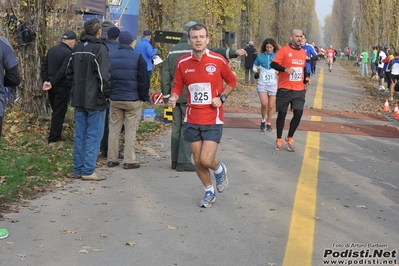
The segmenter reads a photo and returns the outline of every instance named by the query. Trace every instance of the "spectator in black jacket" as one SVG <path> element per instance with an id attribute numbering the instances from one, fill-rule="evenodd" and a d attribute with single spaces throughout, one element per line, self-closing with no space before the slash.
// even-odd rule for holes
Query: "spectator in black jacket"
<path id="1" fill-rule="evenodd" d="M 247 51 L 247 55 L 245 58 L 245 85 L 249 85 L 249 81 L 250 81 L 250 85 L 254 85 L 255 83 L 254 75 L 253 70 L 253 65 L 255 60 L 257 56 L 257 51 L 255 47 L 254 46 L 253 41 L 250 41 L 245 49 L 246 53 Z M 249 77 L 250 75 L 250 79 Z"/>
<path id="2" fill-rule="evenodd" d="M 105 115 L 107 109 L 109 105 L 107 101 L 110 91 L 110 73 L 111 69 L 108 51 L 105 41 L 101 39 L 101 21 L 97 18 L 92 18 L 85 21 L 84 28 L 86 34 L 74 48 L 67 69 L 67 76 L 68 82 L 72 85 L 71 92 L 71 105 L 75 107 L 75 130 L 74 157 L 73 161 L 74 165 L 74 176 L 83 180 L 104 180 L 106 177 L 98 175 L 95 171 L 96 162 L 100 148 L 100 143 L 103 135 Z"/>
<path id="3" fill-rule="evenodd" d="M 138 128 L 143 103 L 149 100 L 148 92 L 150 87 L 146 62 L 141 54 L 134 52 L 132 47 L 130 46 L 134 40 L 132 34 L 126 31 L 121 31 L 119 37 L 119 41 L 120 45 L 118 51 L 110 53 L 111 67 L 111 82 L 110 103 L 109 126 L 108 155 L 108 167 L 114 167 L 119 165 L 118 156 L 121 125 L 125 124 L 125 139 L 123 169 L 135 169 L 141 166 L 136 160 L 135 151 L 136 132 Z"/>
<path id="4" fill-rule="evenodd" d="M 18 67 L 19 62 L 18 61 L 8 41 L 4 36 L 0 36 L 0 140 L 2 133 L 2 128 L 5 106 L 6 108 L 6 101 L 7 95 L 6 97 L 5 87 L 12 86 L 18 86 L 21 80 Z"/>
<path id="5" fill-rule="evenodd" d="M 61 140 L 62 127 L 68 107 L 68 105 L 70 94 L 70 88 L 66 76 L 66 70 L 68 62 L 71 56 L 71 52 L 76 43 L 77 37 L 75 33 L 70 30 L 66 30 L 62 36 L 62 40 L 60 44 L 49 49 L 49 50 L 41 66 L 41 76 L 43 83 L 43 90 L 47 91 L 52 112 L 50 131 L 48 138 L 48 143 L 57 142 Z"/>

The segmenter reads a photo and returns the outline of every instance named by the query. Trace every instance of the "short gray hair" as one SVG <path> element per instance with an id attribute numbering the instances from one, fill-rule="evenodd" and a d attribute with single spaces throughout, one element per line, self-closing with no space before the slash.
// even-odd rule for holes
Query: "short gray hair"
<path id="1" fill-rule="evenodd" d="M 97 33 L 100 28 L 101 30 L 101 22 L 98 18 L 94 17 L 95 18 L 91 18 L 85 21 L 84 25 L 84 29 L 86 34 L 89 35 L 95 36 Z"/>

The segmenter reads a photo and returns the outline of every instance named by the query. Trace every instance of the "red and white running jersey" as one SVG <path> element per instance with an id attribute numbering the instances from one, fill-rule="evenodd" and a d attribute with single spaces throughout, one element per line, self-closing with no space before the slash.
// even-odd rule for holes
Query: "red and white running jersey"
<path id="1" fill-rule="evenodd" d="M 224 116 L 223 106 L 216 108 L 212 106 L 212 99 L 223 92 L 224 86 L 224 82 L 233 88 L 236 86 L 236 78 L 224 57 L 211 51 L 207 50 L 200 60 L 195 57 L 192 52 L 180 57 L 177 63 L 174 79 L 174 84 L 171 92 L 176 94 L 180 97 L 185 85 L 188 91 L 187 96 L 187 105 L 186 114 L 184 121 L 189 123 L 202 125 L 223 124 Z"/>
<path id="2" fill-rule="evenodd" d="M 333 59 L 335 54 L 335 50 L 331 48 L 330 48 L 326 50 L 326 54 L 328 58 Z"/>

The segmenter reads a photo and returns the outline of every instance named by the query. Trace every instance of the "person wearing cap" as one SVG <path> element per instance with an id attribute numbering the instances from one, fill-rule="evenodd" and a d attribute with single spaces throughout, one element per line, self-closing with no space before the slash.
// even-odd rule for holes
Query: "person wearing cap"
<path id="1" fill-rule="evenodd" d="M 6 105 L 6 99 L 7 97 L 5 87 L 16 86 L 20 85 L 21 79 L 18 67 L 19 63 L 17 59 L 7 38 L 0 36 L 0 59 L 1 57 L 0 64 L 0 140 L 2 135 L 2 128 L 4 116 L 4 113 Z"/>
<path id="2" fill-rule="evenodd" d="M 107 167 L 114 167 L 119 165 L 118 157 L 120 133 L 122 125 L 125 124 L 125 137 L 123 167 L 125 169 L 135 169 L 140 167 L 135 155 L 135 149 L 136 133 L 141 115 L 142 107 L 143 102 L 149 101 L 149 86 L 150 88 L 146 63 L 142 55 L 134 51 L 130 45 L 134 42 L 132 34 L 126 30 L 119 33 L 119 41 L 120 45 L 118 50 L 110 54 L 111 66 L 111 80 L 110 103 L 109 126 L 108 154 L 107 163 Z"/>
<path id="3" fill-rule="evenodd" d="M 111 27 L 108 31 L 107 33 L 107 37 L 106 44 L 110 53 L 118 50 L 119 48 L 119 44 L 118 40 L 120 32 L 119 28 L 115 27 Z"/>
<path id="4" fill-rule="evenodd" d="M 112 27 L 108 29 L 106 43 L 108 50 L 109 53 L 117 51 L 119 48 L 119 36 L 120 32 L 119 28 L 115 27 Z M 104 126 L 104 132 L 100 148 L 102 157 L 107 158 L 108 146 L 109 127 L 108 123 L 109 117 L 109 107 L 106 111 L 105 121 Z M 123 158 L 123 153 L 119 153 L 119 158 Z"/>
<path id="5" fill-rule="evenodd" d="M 250 41 L 245 49 L 246 53 L 247 51 L 248 56 L 245 57 L 245 85 L 254 85 L 255 83 L 254 75 L 253 70 L 253 65 L 257 55 L 257 51 L 254 45 L 253 41 Z"/>
<path id="6" fill-rule="evenodd" d="M 62 36 L 61 43 L 49 49 L 48 53 L 45 57 L 41 66 L 41 78 L 43 82 L 42 89 L 48 92 L 49 102 L 52 110 L 51 115 L 51 122 L 49 135 L 47 139 L 48 143 L 61 141 L 62 127 L 68 107 L 68 103 L 70 95 L 70 88 L 66 76 L 66 70 L 68 62 L 71 56 L 72 50 L 76 43 L 77 37 L 75 33 L 70 30 L 66 30 Z"/>
<path id="7" fill-rule="evenodd" d="M 171 141 L 171 168 L 181 172 L 185 171 L 190 172 L 195 172 L 196 170 L 191 158 L 192 154 L 189 143 L 184 140 L 183 132 L 184 118 L 186 114 L 187 96 L 187 89 L 184 87 L 182 94 L 176 104 L 176 106 L 173 110 Z M 163 64 L 161 75 L 161 90 L 164 95 L 170 94 L 173 84 L 176 65 L 179 57 L 185 54 L 190 53 L 192 49 L 187 40 L 188 38 L 187 34 L 191 26 L 192 26 L 198 23 L 194 21 L 190 21 L 183 26 L 183 35 L 180 40 L 176 45 L 172 46 Z M 244 49 L 233 50 L 228 48 L 216 48 L 211 50 L 223 56 L 227 59 L 231 58 L 235 58 L 238 56 L 247 55 Z"/>
<path id="8" fill-rule="evenodd" d="M 152 33 L 150 30 L 146 30 L 143 32 L 143 36 L 140 42 L 137 43 L 134 48 L 135 52 L 142 54 L 143 57 L 147 64 L 148 76 L 149 80 L 151 80 L 151 78 L 153 67 L 153 60 L 157 54 L 158 53 L 158 49 L 157 48 L 153 48 L 151 44 Z"/>
<path id="9" fill-rule="evenodd" d="M 74 177 L 84 180 L 93 180 L 98 181 L 106 179 L 95 172 L 96 163 L 100 148 L 100 143 L 103 135 L 106 110 L 109 106 L 108 101 L 110 90 L 111 66 L 107 47 L 104 40 L 101 39 L 101 21 L 94 17 L 85 21 L 84 25 L 85 35 L 81 40 L 74 48 L 67 67 L 67 77 L 68 81 L 71 86 L 71 104 L 75 109 L 74 159 L 73 157 L 74 173 Z"/>

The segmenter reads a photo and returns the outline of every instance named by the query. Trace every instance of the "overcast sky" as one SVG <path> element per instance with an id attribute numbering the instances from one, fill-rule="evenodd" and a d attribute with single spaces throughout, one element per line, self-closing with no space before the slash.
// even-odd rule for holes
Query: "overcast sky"
<path id="1" fill-rule="evenodd" d="M 326 16 L 332 12 L 332 8 L 334 0 L 316 0 L 316 12 L 319 20 L 320 26 L 324 26 L 324 20 L 325 16 Z"/>

